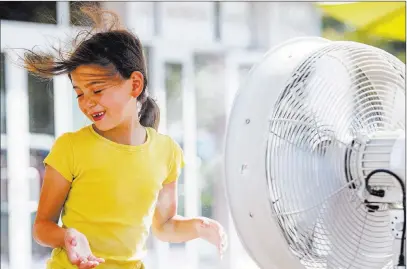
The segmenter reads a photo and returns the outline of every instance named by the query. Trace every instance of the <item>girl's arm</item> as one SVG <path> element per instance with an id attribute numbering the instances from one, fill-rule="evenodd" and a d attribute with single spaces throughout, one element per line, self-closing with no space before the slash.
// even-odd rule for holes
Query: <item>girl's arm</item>
<path id="1" fill-rule="evenodd" d="M 155 236 L 162 241 L 174 243 L 179 243 L 189 241 L 198 238 L 204 239 L 217 247 L 221 255 L 225 251 L 227 244 L 227 237 L 221 224 L 214 220 L 202 217 L 188 218 L 176 215 L 177 207 L 177 182 L 175 181 L 169 184 L 165 184 L 159 195 L 152 225 L 152 230 Z"/>
<path id="2" fill-rule="evenodd" d="M 64 247 L 65 245 L 64 241 L 66 229 L 59 227 L 57 223 L 64 203 L 71 187 L 71 183 L 65 179 L 62 175 L 49 165 L 45 166 L 45 173 L 36 217 L 33 228 L 33 237 L 40 245 L 53 248 Z"/>
<path id="3" fill-rule="evenodd" d="M 176 216 L 178 199 L 177 190 L 177 181 L 175 181 L 164 185 L 162 190 L 160 191 L 152 223 L 152 230 L 155 236 L 162 241 L 176 243 L 184 242 L 198 238 L 199 236 L 197 228 L 200 224 L 202 222 L 200 218 L 187 218 L 177 215 Z"/>

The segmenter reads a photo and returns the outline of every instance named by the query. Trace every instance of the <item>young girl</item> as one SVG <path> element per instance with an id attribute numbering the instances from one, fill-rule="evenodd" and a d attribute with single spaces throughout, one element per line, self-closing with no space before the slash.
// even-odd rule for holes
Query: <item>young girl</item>
<path id="1" fill-rule="evenodd" d="M 146 68 L 141 44 L 137 37 L 127 31 L 117 27 L 117 16 L 111 13 L 87 8 L 86 13 L 95 18 L 95 22 L 105 23 L 109 16 L 116 24 L 103 31 L 87 35 L 66 59 L 55 60 L 56 55 L 40 54 L 30 51 L 25 54 L 25 65 L 28 70 L 42 77 L 51 77 L 58 74 L 67 74 L 77 95 L 79 108 L 93 123 L 75 132 L 66 133 L 58 138 L 44 161 L 46 168 L 33 234 L 37 242 L 53 249 L 51 257 L 47 264 L 48 269 L 94 268 L 103 269 L 129 269 L 144 268 L 141 261 L 145 255 L 145 245 L 150 227 L 157 238 L 167 242 L 183 242 L 199 238 L 206 240 L 215 245 L 221 253 L 225 250 L 225 235 L 220 224 L 213 220 L 201 217 L 185 218 L 177 215 L 177 180 L 184 163 L 182 151 L 178 144 L 169 137 L 158 133 L 159 110 L 153 99 L 148 96 Z M 57 225 L 61 210 L 63 227 Z"/>

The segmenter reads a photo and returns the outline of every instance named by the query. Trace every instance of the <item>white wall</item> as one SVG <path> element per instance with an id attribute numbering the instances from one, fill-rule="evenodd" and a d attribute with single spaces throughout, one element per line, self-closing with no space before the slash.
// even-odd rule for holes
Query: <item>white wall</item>
<path id="1" fill-rule="evenodd" d="M 269 25 L 268 29 L 269 31 L 269 46 L 274 46 L 290 38 L 301 36 L 320 36 L 321 32 L 321 16 L 315 6 L 315 3 L 309 2 L 269 2 L 269 16 L 270 20 L 268 21 Z"/>
<path id="2" fill-rule="evenodd" d="M 221 2 L 221 32 L 222 42 L 225 46 L 240 47 L 246 48 L 250 45 L 251 36 L 250 21 L 255 19 L 251 14 L 250 9 L 253 4 L 248 2 Z"/>
<path id="3" fill-rule="evenodd" d="M 160 13 L 161 29 L 160 33 L 162 38 L 172 42 L 189 43 L 203 42 L 207 43 L 213 41 L 213 12 L 214 2 L 162 2 L 160 5 Z"/>

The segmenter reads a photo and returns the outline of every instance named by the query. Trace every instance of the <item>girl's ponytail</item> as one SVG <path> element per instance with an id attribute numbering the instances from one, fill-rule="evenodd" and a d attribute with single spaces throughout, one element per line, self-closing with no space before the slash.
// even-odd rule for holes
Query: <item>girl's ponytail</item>
<path id="1" fill-rule="evenodd" d="M 140 124 L 144 126 L 145 127 L 150 127 L 156 129 L 154 130 L 158 130 L 159 123 L 160 119 L 160 111 L 158 106 L 155 100 L 152 98 L 148 96 L 144 102 L 143 101 L 141 109 L 139 113 L 139 118 Z"/>

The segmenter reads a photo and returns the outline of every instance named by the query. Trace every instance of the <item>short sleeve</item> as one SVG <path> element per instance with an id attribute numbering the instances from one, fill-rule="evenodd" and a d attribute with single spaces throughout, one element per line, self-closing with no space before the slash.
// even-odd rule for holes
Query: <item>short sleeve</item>
<path id="1" fill-rule="evenodd" d="M 70 182 L 74 179 L 73 166 L 73 161 L 74 159 L 71 138 L 69 133 L 65 133 L 56 139 L 55 143 L 52 147 L 50 152 L 44 160 L 44 164 L 52 167 L 60 173 L 64 178 Z"/>
<path id="2" fill-rule="evenodd" d="M 169 173 L 163 184 L 168 184 L 173 182 L 177 180 L 181 173 L 181 171 L 184 166 L 185 165 L 183 152 L 180 146 L 176 142 L 171 139 L 172 151 L 173 151 L 172 155 L 172 159 L 170 165 Z"/>

